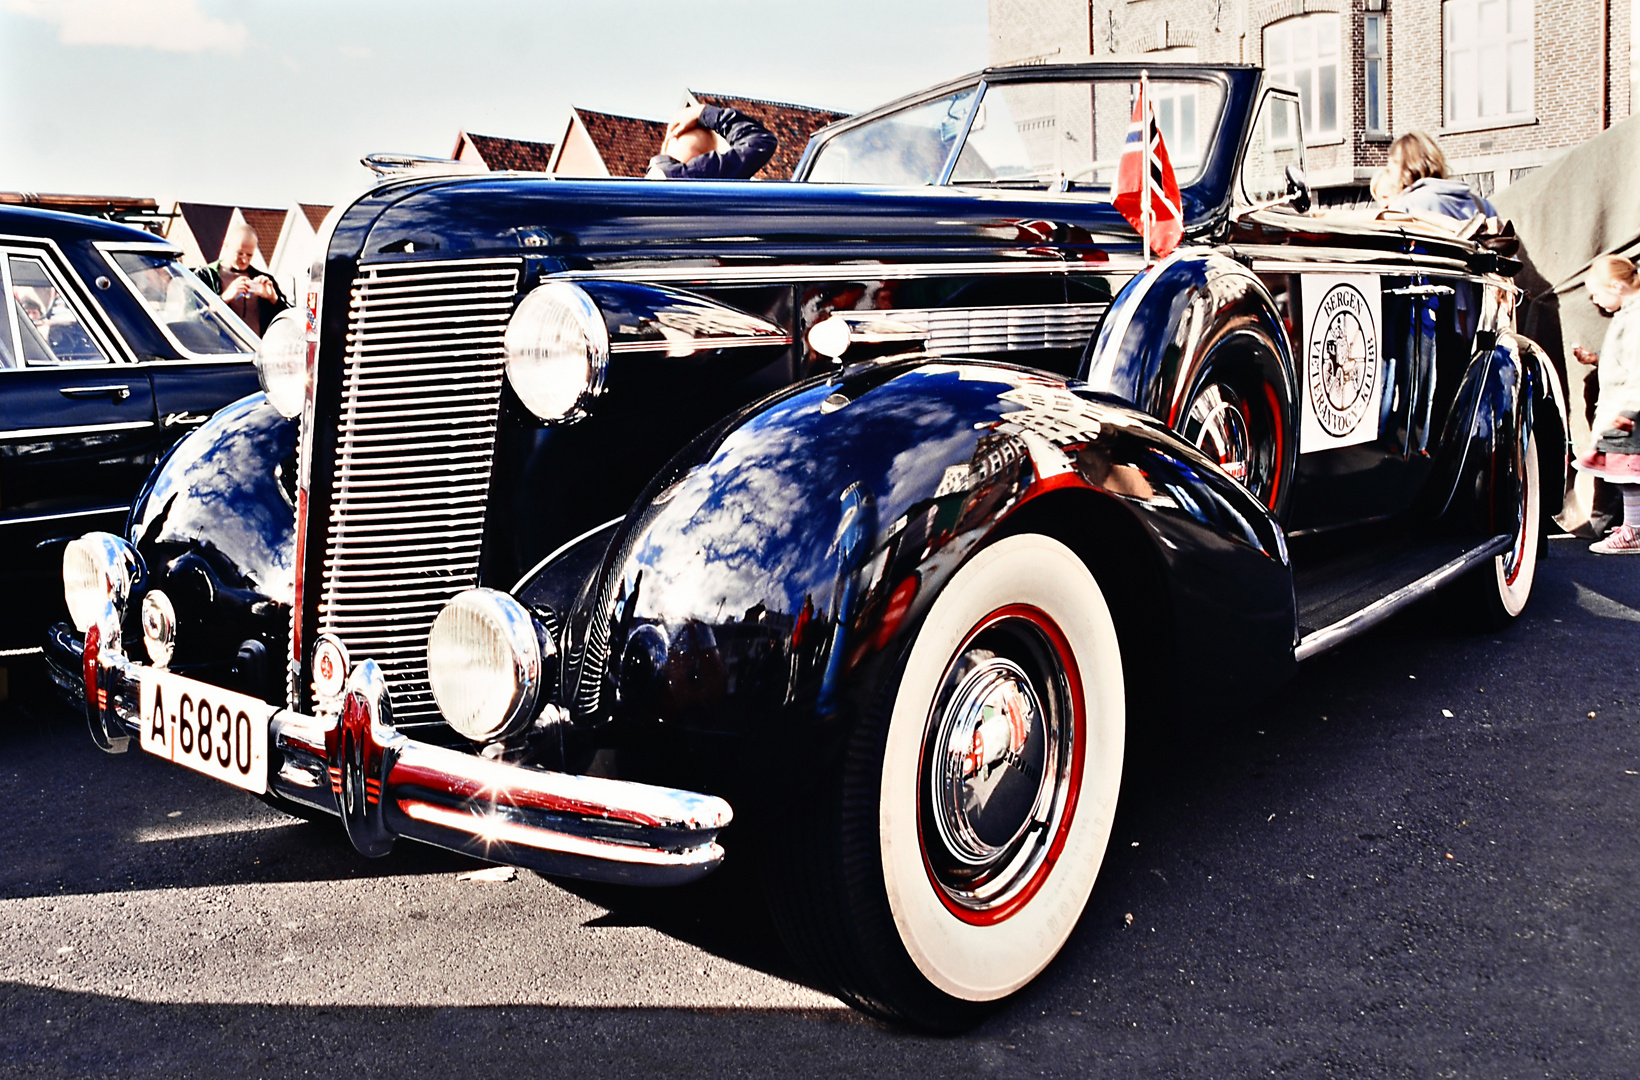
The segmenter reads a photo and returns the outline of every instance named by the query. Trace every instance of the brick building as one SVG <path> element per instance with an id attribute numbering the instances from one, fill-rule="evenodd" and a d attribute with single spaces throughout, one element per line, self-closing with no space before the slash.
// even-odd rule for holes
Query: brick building
<path id="1" fill-rule="evenodd" d="M 1345 203 L 1361 199 L 1394 134 L 1417 128 L 1438 136 L 1454 170 L 1489 194 L 1629 115 L 1635 77 L 1631 49 L 1639 5 L 1633 0 L 990 0 L 991 63 L 1041 63 L 1093 59 L 1243 62 L 1263 65 L 1273 78 L 1299 89 L 1304 103 L 1308 172 L 1324 203 Z"/>

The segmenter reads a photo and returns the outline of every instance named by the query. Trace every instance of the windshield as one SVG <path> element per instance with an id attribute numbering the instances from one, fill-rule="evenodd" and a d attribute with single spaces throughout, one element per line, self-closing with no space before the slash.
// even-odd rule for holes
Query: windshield
<path id="1" fill-rule="evenodd" d="M 1125 142 L 1139 88 L 1137 80 L 1088 78 L 973 86 L 910 106 L 838 134 L 820 146 L 807 178 L 810 182 L 915 185 L 939 184 L 977 98 L 978 107 L 948 181 L 954 185 L 1109 192 Z M 1186 187 L 1198 176 L 1219 121 L 1224 99 L 1223 88 L 1215 81 L 1150 80 L 1150 98 L 1179 184 Z"/>
<path id="2" fill-rule="evenodd" d="M 198 277 L 172 257 L 135 251 L 116 251 L 109 254 L 132 290 L 168 337 L 186 354 L 205 356 L 247 356 L 255 353 L 256 335 L 224 305 L 217 303 Z"/>

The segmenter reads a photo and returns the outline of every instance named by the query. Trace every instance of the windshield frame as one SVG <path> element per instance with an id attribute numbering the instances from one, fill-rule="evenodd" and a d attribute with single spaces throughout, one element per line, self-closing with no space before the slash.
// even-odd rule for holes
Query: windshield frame
<path id="1" fill-rule="evenodd" d="M 829 126 L 813 136 L 794 174 L 794 181 L 806 183 L 826 145 L 839 136 L 897 113 L 967 89 L 977 93 L 960 135 L 946 159 L 937 183 L 919 187 L 983 191 L 986 185 L 954 184 L 949 183 L 971 132 L 972 125 L 990 90 L 998 86 L 1040 83 L 1137 81 L 1146 72 L 1153 81 L 1192 82 L 1216 86 L 1220 92 L 1219 107 L 1205 140 L 1201 163 L 1185 191 L 1196 188 L 1222 169 L 1221 156 L 1239 159 L 1240 145 L 1226 146 L 1226 128 L 1235 98 L 1231 68 L 1252 68 L 1248 65 L 1193 64 L 1161 62 L 1155 64 L 1094 62 L 1073 64 L 1048 64 L 1009 68 L 988 68 L 903 97 L 870 111 Z M 1008 190 L 1082 198 L 1090 202 L 1108 202 L 1109 185 L 1072 186 L 1062 192 L 1051 184 L 1046 187 L 1014 188 Z M 1230 162 L 1232 173 L 1240 161 Z"/>
<path id="2" fill-rule="evenodd" d="M 112 255 L 120 253 L 131 253 L 169 259 L 181 265 L 183 254 L 180 249 L 166 245 L 131 242 L 99 242 L 94 245 L 111 271 L 122 284 L 143 315 L 175 350 L 182 359 L 176 360 L 153 359 L 146 362 L 159 364 L 191 363 L 242 364 L 255 362 L 260 350 L 260 338 L 226 303 L 201 281 L 198 293 L 204 297 L 210 310 L 224 320 L 230 331 L 248 350 L 239 354 L 199 353 L 186 347 L 171 329 L 157 318 L 131 277 Z M 182 265 L 182 273 L 194 275 L 192 270 Z"/>

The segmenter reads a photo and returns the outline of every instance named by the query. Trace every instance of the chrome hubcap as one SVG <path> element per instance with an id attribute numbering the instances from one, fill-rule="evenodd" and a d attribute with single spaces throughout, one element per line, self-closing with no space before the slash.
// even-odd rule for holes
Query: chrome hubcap
<path id="1" fill-rule="evenodd" d="M 1206 388 L 1192 405 L 1188 418 L 1194 444 L 1219 464 L 1226 473 L 1244 484 L 1248 483 L 1252 443 L 1245 412 L 1239 397 L 1225 386 L 1214 384 Z"/>
<path id="2" fill-rule="evenodd" d="M 953 907 L 979 915 L 999 909 L 1028 887 L 1043 864 L 1063 819 L 1070 776 L 1071 728 L 1069 697 L 1063 666 L 1053 645 L 1030 620 L 1010 618 L 985 626 L 968 641 L 947 673 L 931 717 L 923 764 L 921 835 L 930 877 Z"/>

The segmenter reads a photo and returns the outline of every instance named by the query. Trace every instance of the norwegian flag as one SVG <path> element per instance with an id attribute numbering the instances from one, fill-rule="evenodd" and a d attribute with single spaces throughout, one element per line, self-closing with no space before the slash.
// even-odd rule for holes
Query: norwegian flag
<path id="1" fill-rule="evenodd" d="M 1147 76 L 1141 74 L 1139 94 L 1118 168 L 1113 205 L 1144 238 L 1147 250 L 1165 258 L 1182 239 L 1182 218 L 1179 189 L 1150 99 Z"/>

